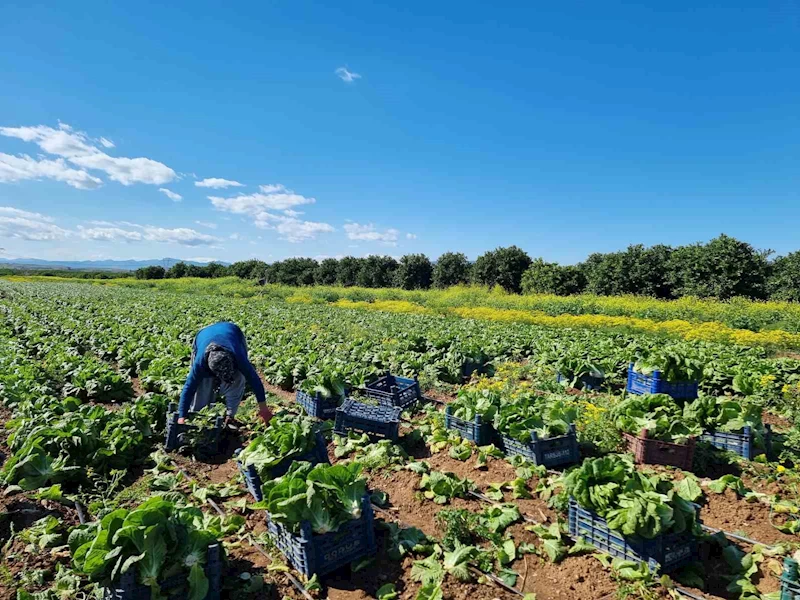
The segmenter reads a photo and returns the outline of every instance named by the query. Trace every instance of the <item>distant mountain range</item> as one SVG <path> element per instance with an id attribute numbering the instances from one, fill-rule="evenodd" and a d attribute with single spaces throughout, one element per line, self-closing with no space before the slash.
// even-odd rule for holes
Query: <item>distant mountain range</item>
<path id="1" fill-rule="evenodd" d="M 203 266 L 209 263 L 171 258 L 136 260 L 97 260 L 75 261 L 55 261 L 30 258 L 20 258 L 14 259 L 0 258 L 0 266 L 5 266 L 13 268 L 46 269 L 102 270 L 117 271 L 131 271 L 145 266 L 160 265 L 167 269 L 180 261 L 190 265 Z M 230 264 L 219 261 L 225 265 Z"/>

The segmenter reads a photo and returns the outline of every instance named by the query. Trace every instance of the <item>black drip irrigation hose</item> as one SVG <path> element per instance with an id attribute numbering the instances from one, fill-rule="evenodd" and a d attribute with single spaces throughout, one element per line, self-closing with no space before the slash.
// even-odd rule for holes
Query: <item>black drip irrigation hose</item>
<path id="1" fill-rule="evenodd" d="M 287 571 L 285 574 L 296 589 L 308 600 L 315 600 L 308 592 L 305 587 L 292 573 Z M 273 562 L 272 558 L 261 545 L 256 542 L 248 532 L 247 540 L 254 547 L 266 558 L 271 562 Z M 225 517 L 227 515 L 212 498 L 205 499 L 216 511 L 219 515 Z M 179 473 L 190 482 L 196 483 L 196 480 L 190 476 L 182 469 L 178 469 Z"/>

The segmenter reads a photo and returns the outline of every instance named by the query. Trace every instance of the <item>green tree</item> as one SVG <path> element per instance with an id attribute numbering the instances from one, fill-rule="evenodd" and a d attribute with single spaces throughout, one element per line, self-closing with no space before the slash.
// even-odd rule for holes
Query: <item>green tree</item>
<path id="1" fill-rule="evenodd" d="M 283 261 L 279 261 L 269 264 L 266 275 L 268 283 L 272 283 L 293 286 L 309 286 L 314 284 L 314 274 L 319 265 L 316 260 L 308 258 L 291 258 Z"/>
<path id="2" fill-rule="evenodd" d="M 429 289 L 431 285 L 433 268 L 431 261 L 425 254 L 411 254 L 401 257 L 395 276 L 395 286 L 408 290 L 417 289 Z"/>
<path id="3" fill-rule="evenodd" d="M 340 286 L 351 287 L 357 285 L 358 274 L 361 268 L 362 259 L 351 256 L 346 256 L 338 261 L 336 279 L 336 283 Z"/>
<path id="4" fill-rule="evenodd" d="M 136 279 L 144 280 L 161 279 L 165 278 L 166 271 L 163 266 L 151 265 L 152 266 L 143 267 L 136 270 L 134 274 Z"/>
<path id="5" fill-rule="evenodd" d="M 378 256 L 372 255 L 363 259 L 357 277 L 357 284 L 362 287 L 379 288 L 391 287 L 394 280 L 394 274 L 398 267 L 398 262 L 393 258 L 389 256 Z"/>
<path id="6" fill-rule="evenodd" d="M 188 265 L 184 262 L 181 261 L 174 264 L 166 273 L 166 278 L 182 278 L 188 276 Z"/>
<path id="7" fill-rule="evenodd" d="M 433 285 L 437 288 L 442 289 L 456 285 L 468 283 L 470 274 L 470 264 L 466 256 L 462 253 L 447 252 L 441 255 L 437 261 L 433 269 Z"/>
<path id="8" fill-rule="evenodd" d="M 210 262 L 205 266 L 206 276 L 210 278 L 215 278 L 224 277 L 229 275 L 229 271 L 228 267 L 218 262 Z"/>
<path id="9" fill-rule="evenodd" d="M 668 265 L 673 249 L 660 244 L 647 249 L 642 245 L 631 245 L 624 251 L 609 253 L 594 253 L 580 266 L 586 278 L 586 291 L 594 294 L 603 295 L 637 294 L 665 298 L 671 297 L 671 287 L 668 279 Z"/>
<path id="10" fill-rule="evenodd" d="M 771 272 L 768 283 L 769 299 L 796 302 L 800 301 L 800 251 L 796 251 L 784 256 L 780 256 L 775 259 L 771 266 Z"/>
<path id="11" fill-rule="evenodd" d="M 496 251 L 488 251 L 478 257 L 472 267 L 471 278 L 474 283 L 491 287 L 497 283 L 497 266 Z"/>
<path id="12" fill-rule="evenodd" d="M 320 263 L 314 274 L 314 280 L 317 285 L 336 285 L 339 266 L 337 260 L 333 258 L 326 258 L 320 262 Z"/>
<path id="13" fill-rule="evenodd" d="M 585 287 L 586 283 L 585 276 L 579 267 L 572 265 L 562 266 L 556 263 L 547 262 L 537 257 L 523 275 L 521 286 L 524 294 L 545 293 L 549 294 L 566 295 L 581 293 Z"/>
<path id="14" fill-rule="evenodd" d="M 751 245 L 723 234 L 706 244 L 696 244 L 680 247 L 674 250 L 669 261 L 669 279 L 676 296 L 714 297 L 720 299 L 727 299 L 738 296 L 760 299 L 766 298 L 767 292 L 767 280 L 769 273 L 768 255 L 772 252 L 755 250 Z"/>
<path id="15" fill-rule="evenodd" d="M 506 291 L 519 294 L 521 291 L 521 282 L 523 274 L 530 266 L 531 260 L 528 254 L 516 246 L 511 246 L 506 248 L 500 248 L 496 250 L 496 262 L 498 271 L 497 276 L 497 284 L 504 288 Z"/>
<path id="16" fill-rule="evenodd" d="M 265 275 L 267 268 L 267 263 L 256 259 L 251 259 L 249 260 L 236 262 L 230 265 L 229 270 L 232 275 L 245 279 L 261 279 Z"/>

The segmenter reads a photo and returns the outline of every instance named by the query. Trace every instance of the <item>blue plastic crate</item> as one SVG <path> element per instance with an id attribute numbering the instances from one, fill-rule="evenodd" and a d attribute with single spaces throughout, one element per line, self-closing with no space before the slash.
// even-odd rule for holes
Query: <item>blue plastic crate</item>
<path id="1" fill-rule="evenodd" d="M 572 497 L 569 503 L 569 532 L 572 539 L 582 538 L 602 552 L 627 560 L 647 563 L 651 570 L 658 570 L 663 573 L 672 571 L 696 559 L 697 555 L 697 539 L 690 533 L 660 535 L 653 539 L 646 539 L 635 536 L 626 536 L 608 527 L 606 520 L 580 506 Z"/>
<path id="2" fill-rule="evenodd" d="M 173 403 L 169 405 L 167 417 L 167 423 L 165 441 L 165 448 L 168 452 L 174 450 L 184 445 L 184 436 L 189 431 L 198 430 L 197 426 L 186 423 L 182 424 L 178 424 L 178 419 L 177 406 Z M 224 417 L 220 416 L 216 418 L 214 427 L 205 429 L 201 440 L 193 450 L 199 454 L 210 456 L 218 454 L 223 430 Z M 190 418 L 192 413 L 188 413 L 187 418 Z"/>
<path id="3" fill-rule="evenodd" d="M 311 450 L 301 455 L 288 457 L 271 469 L 270 478 L 276 478 L 285 474 L 294 462 L 309 462 L 313 464 L 329 464 L 329 459 L 325 440 L 321 432 L 316 432 L 316 444 Z M 237 465 L 240 472 L 243 476 L 248 490 L 257 502 L 263 500 L 262 487 L 262 480 L 254 465 L 251 464 L 246 466 L 237 458 Z"/>
<path id="4" fill-rule="evenodd" d="M 378 400 L 380 404 L 385 404 L 391 406 L 398 406 L 404 409 L 412 405 L 422 397 L 418 380 L 416 376 L 412 379 L 410 378 L 398 377 L 387 373 L 386 375 L 371 383 L 367 384 L 362 391 L 369 397 Z"/>
<path id="5" fill-rule="evenodd" d="M 398 407 L 393 407 L 381 405 L 372 405 L 360 403 L 348 398 L 336 411 L 334 432 L 339 435 L 346 435 L 351 431 L 368 434 L 373 439 L 389 439 L 395 441 L 399 438 L 399 425 L 402 409 Z"/>
<path id="6" fill-rule="evenodd" d="M 374 532 L 374 517 L 368 494 L 362 498 L 362 513 L 360 517 L 342 525 L 334 532 L 314 535 L 310 523 L 304 521 L 300 525 L 300 532 L 295 534 L 279 523 L 274 522 L 267 513 L 267 531 L 275 544 L 293 566 L 307 577 L 327 574 L 353 561 L 377 553 Z"/>
<path id="7" fill-rule="evenodd" d="M 796 561 L 790 558 L 784 559 L 784 566 L 781 578 L 781 600 L 800 600 L 800 583 L 798 580 L 798 565 Z"/>
<path id="8" fill-rule="evenodd" d="M 118 580 L 110 586 L 105 587 L 103 596 L 104 600 L 151 600 L 151 587 L 136 582 L 136 570 L 135 565 L 120 576 Z M 209 582 L 209 588 L 204 600 L 221 600 L 223 558 L 221 544 L 213 544 L 208 546 L 206 563 L 204 570 Z M 188 592 L 179 594 L 169 592 L 183 585 L 188 585 L 185 573 L 168 578 L 161 585 L 161 590 L 164 595 L 168 595 L 171 600 L 188 600 Z"/>
<path id="9" fill-rule="evenodd" d="M 730 451 L 746 459 L 751 460 L 756 456 L 755 436 L 751 427 L 744 427 L 741 432 L 709 432 L 702 434 L 699 438 L 700 441 L 704 441 L 719 449 Z M 765 432 L 764 441 L 766 446 L 765 451 L 768 457 L 771 453 L 771 429 L 770 425 L 765 425 Z"/>
<path id="10" fill-rule="evenodd" d="M 318 392 L 313 396 L 301 390 L 297 390 L 296 395 L 296 402 L 301 405 L 308 415 L 324 420 L 335 418 L 337 408 L 344 397 L 334 397 L 326 398 Z"/>
<path id="11" fill-rule="evenodd" d="M 452 415 L 452 408 L 449 406 L 445 406 L 445 427 L 458 432 L 463 439 L 469 440 L 474 442 L 479 446 L 485 446 L 494 443 L 496 436 L 492 424 L 483 422 L 481 415 L 477 414 L 472 422 L 458 418 Z"/>
<path id="12" fill-rule="evenodd" d="M 535 432 L 531 432 L 531 441 L 524 443 L 514 439 L 504 434 L 500 436 L 501 448 L 507 455 L 521 455 L 535 464 L 550 467 L 578 462 L 580 457 L 575 424 L 571 424 L 569 434 L 540 440 Z"/>
<path id="13" fill-rule="evenodd" d="M 626 389 L 629 393 L 640 395 L 645 394 L 667 394 L 676 399 L 683 399 L 692 400 L 698 397 L 699 382 L 681 382 L 671 383 L 661 378 L 660 371 L 654 371 L 652 375 L 645 375 L 634 371 L 634 364 L 630 363 L 628 371 L 628 377 Z"/>
<path id="14" fill-rule="evenodd" d="M 604 381 L 604 377 L 596 377 L 588 375 L 584 375 L 578 378 L 580 389 L 589 390 L 599 390 Z M 556 381 L 559 383 L 569 380 L 565 377 L 560 373 L 557 373 Z"/>

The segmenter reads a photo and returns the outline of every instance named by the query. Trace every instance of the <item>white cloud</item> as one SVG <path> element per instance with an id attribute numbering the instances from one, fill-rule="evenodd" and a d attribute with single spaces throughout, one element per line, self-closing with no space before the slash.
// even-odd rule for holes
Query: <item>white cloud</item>
<path id="1" fill-rule="evenodd" d="M 184 198 L 180 195 L 166 188 L 159 188 L 158 191 L 164 194 L 169 198 L 175 202 L 179 202 Z"/>
<path id="2" fill-rule="evenodd" d="M 190 246 L 206 245 L 215 243 L 221 241 L 220 238 L 213 236 L 201 233 L 189 228 L 176 228 L 172 229 L 150 226 L 144 227 L 145 237 L 148 241 L 168 243 L 173 243 Z"/>
<path id="3" fill-rule="evenodd" d="M 417 239 L 417 235 L 412 233 L 406 233 L 406 239 L 412 240 Z"/>
<path id="4" fill-rule="evenodd" d="M 32 212 L 6 206 L 0 206 L 0 215 L 6 215 L 14 217 L 18 217 L 50 222 L 54 222 L 53 218 L 40 213 Z"/>
<path id="5" fill-rule="evenodd" d="M 207 178 L 200 181 L 195 182 L 195 186 L 204 188 L 221 189 L 232 187 L 244 187 L 244 184 L 232 180 L 228 180 L 221 178 Z"/>
<path id="6" fill-rule="evenodd" d="M 238 233 L 234 233 L 229 236 L 229 239 L 237 241 L 238 240 L 242 239 Z"/>
<path id="7" fill-rule="evenodd" d="M 78 225 L 78 235 L 83 239 L 87 240 L 115 242 L 115 241 L 132 242 L 142 241 L 144 236 L 141 232 L 125 230 L 117 227 L 101 227 L 85 228 Z"/>
<path id="8" fill-rule="evenodd" d="M 195 221 L 195 224 L 210 229 L 217 229 L 217 224 L 212 222 L 199 221 Z"/>
<path id="9" fill-rule="evenodd" d="M 171 243 L 190 246 L 210 245 L 219 242 L 220 238 L 198 232 L 189 228 L 166 228 L 149 225 L 143 225 L 129 224 L 129 226 L 138 228 L 133 230 L 116 226 L 112 223 L 108 223 L 109 226 L 91 227 L 93 228 L 78 227 L 78 235 L 82 238 L 87 240 L 117 242 L 139 242 L 146 241 L 160 243 Z"/>
<path id="10" fill-rule="evenodd" d="M 115 144 L 110 140 L 104 137 L 100 137 L 99 141 L 103 147 L 108 148 L 114 148 Z"/>
<path id="11" fill-rule="evenodd" d="M 342 80 L 347 83 L 353 83 L 356 79 L 360 79 L 361 75 L 357 73 L 349 71 L 346 67 L 338 67 L 335 72 L 338 77 Z"/>
<path id="12" fill-rule="evenodd" d="M 348 239 L 352 240 L 371 241 L 377 241 L 392 246 L 396 246 L 398 238 L 400 232 L 396 229 L 391 228 L 381 232 L 377 230 L 373 224 L 368 224 L 364 225 L 357 223 L 347 223 L 344 226 Z"/>
<path id="13" fill-rule="evenodd" d="M 35 179 L 51 179 L 59 181 L 78 189 L 93 189 L 102 185 L 102 180 L 93 176 L 86 171 L 72 168 L 61 158 L 53 160 L 41 159 L 36 159 L 24 154 L 17 156 L 0 153 L 0 183 L 14 183 L 19 181 Z"/>
<path id="14" fill-rule="evenodd" d="M 53 219 L 42 214 L 26 211 L 12 207 L 0 207 L 0 238 L 13 238 L 31 241 L 49 241 L 62 240 L 69 236 L 70 232 L 54 224 Z"/>
<path id="15" fill-rule="evenodd" d="M 74 130 L 67 124 L 59 123 L 59 130 L 44 125 L 25 127 L 0 127 L 0 135 L 17 138 L 27 142 L 35 143 L 46 153 L 61 157 L 73 165 L 86 170 L 94 170 L 104 172 L 109 178 L 126 186 L 139 183 L 162 185 L 173 181 L 177 176 L 174 170 L 162 163 L 145 157 L 130 158 L 124 157 L 113 157 L 99 149 L 86 133 Z M 98 179 L 90 176 L 96 183 L 95 187 L 101 183 Z M 101 139 L 102 146 L 108 147 Z"/>
<path id="16" fill-rule="evenodd" d="M 279 185 L 260 185 L 260 193 L 246 195 L 242 194 L 233 197 L 225 198 L 217 196 L 208 196 L 214 206 L 220 210 L 253 216 L 260 212 L 268 210 L 278 210 L 285 211 L 297 206 L 316 203 L 315 198 L 303 196 L 285 188 L 285 186 Z"/>
<path id="17" fill-rule="evenodd" d="M 213 206 L 219 210 L 249 217 L 258 228 L 276 230 L 282 239 L 292 242 L 299 242 L 316 238 L 318 234 L 335 231 L 330 224 L 297 219 L 299 213 L 291 208 L 296 206 L 313 204 L 317 201 L 313 198 L 300 195 L 280 184 L 259 185 L 259 193 L 225 198 L 217 196 L 209 196 Z M 269 211 L 281 211 L 285 214 L 280 215 Z"/>

